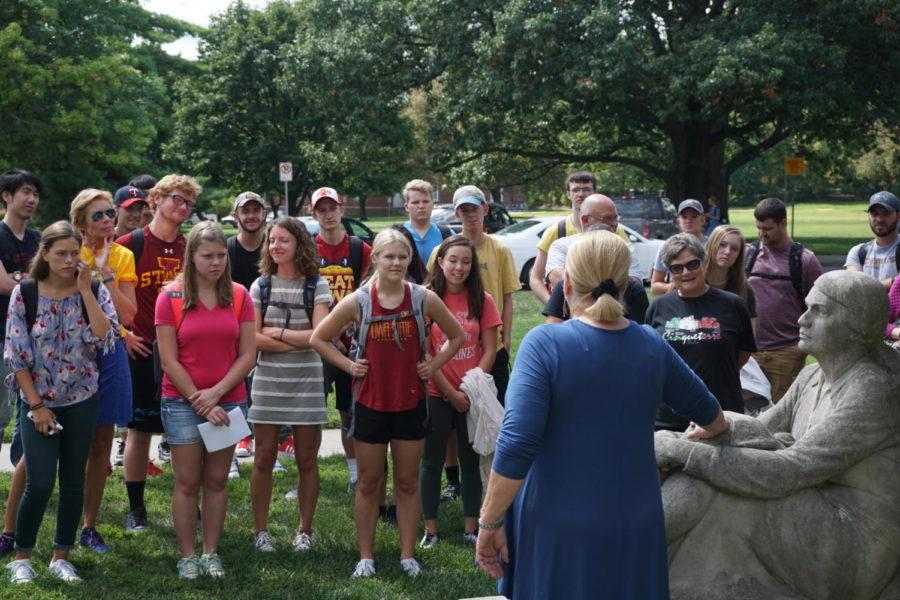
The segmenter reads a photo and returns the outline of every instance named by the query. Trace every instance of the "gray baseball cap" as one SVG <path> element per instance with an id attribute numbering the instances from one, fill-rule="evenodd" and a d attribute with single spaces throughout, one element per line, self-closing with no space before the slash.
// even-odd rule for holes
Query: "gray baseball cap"
<path id="1" fill-rule="evenodd" d="M 698 200 L 689 198 L 684 200 L 680 203 L 678 207 L 677 214 L 680 215 L 683 211 L 687 209 L 691 209 L 696 210 L 700 215 L 704 214 L 704 210 L 702 204 Z"/>
<path id="2" fill-rule="evenodd" d="M 249 202 L 258 202 L 263 208 L 267 207 L 260 196 L 254 192 L 250 191 L 246 191 L 237 196 L 234 206 L 234 211 L 238 210 L 244 205 Z"/>
<path id="3" fill-rule="evenodd" d="M 894 212 L 900 212 L 900 199 L 892 193 L 888 191 L 879 191 L 871 196 L 869 200 L 868 210 L 874 206 L 879 205 Z"/>
<path id="4" fill-rule="evenodd" d="M 466 185 L 459 188 L 454 192 L 453 199 L 454 210 L 463 204 L 481 205 L 487 203 L 484 194 L 477 186 L 471 185 Z"/>

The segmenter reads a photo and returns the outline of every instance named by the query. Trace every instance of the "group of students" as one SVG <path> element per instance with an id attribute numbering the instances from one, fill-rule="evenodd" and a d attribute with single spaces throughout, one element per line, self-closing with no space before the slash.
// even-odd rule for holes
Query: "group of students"
<path id="1" fill-rule="evenodd" d="M 279 432 L 286 425 L 293 434 L 298 471 L 299 525 L 291 545 L 299 552 L 311 549 L 314 537 L 313 519 L 319 491 L 318 454 L 328 386 L 336 382 L 338 401 L 357 471 L 354 510 L 360 554 L 353 577 L 374 576 L 374 538 L 387 472 L 387 447 L 390 443 L 402 570 L 414 577 L 422 571 L 414 556 L 421 501 L 426 519 L 425 548 L 438 542 L 437 507 L 447 442 L 455 428 L 461 469 L 466 541 L 475 544 L 482 489 L 477 460 L 467 436 L 465 415 L 471 401 L 460 389 L 464 376 L 475 368 L 491 374 L 500 347 L 508 351 L 511 304 L 504 311 L 487 290 L 501 284 L 501 302 L 517 287 L 510 252 L 483 234 L 481 224 L 488 209 L 483 193 L 474 186 L 461 187 L 453 199 L 471 237 L 423 231 L 421 219 L 378 233 L 371 248 L 342 231 L 343 201 L 332 187 L 314 192 L 310 205 L 321 232 L 313 239 L 299 220 L 281 216 L 265 227 L 266 206 L 258 195 L 245 191 L 234 204 L 241 234 L 228 241 L 217 223 L 199 222 L 184 239 L 178 229 L 193 210 L 201 186 L 190 176 L 168 174 L 146 192 L 130 188 L 122 197 L 143 199 L 154 214 L 149 224 L 117 237 L 117 207 L 108 191 L 85 189 L 72 201 L 71 222 L 59 221 L 42 231 L 33 259 L 14 272 L 4 347 L 7 386 L 14 390 L 24 457 L 24 492 L 18 500 L 11 491 L 6 513 L 15 512 L 14 526 L 3 532 L 14 544 L 15 559 L 7 565 L 14 583 L 28 583 L 36 577 L 30 556 L 58 471 L 61 489 L 50 574 L 67 581 L 80 580 L 68 558 L 82 513 L 86 517 L 80 543 L 93 550 L 109 550 L 95 528 L 115 425 L 128 424 L 124 473 L 130 506 L 125 530 L 135 534 L 149 527 L 143 496 L 151 435 L 166 432 L 175 479 L 171 511 L 180 553 L 177 569 L 181 578 L 226 575 L 217 551 L 228 506 L 227 479 L 235 446 L 207 453 L 198 425 L 227 425 L 234 410 L 241 410 L 254 428 L 255 452 L 251 489 L 255 549 L 263 553 L 276 550 L 267 526 Z M 18 170 L 1 176 L 7 216 L 19 214 L 20 196 L 30 194 L 21 229 L 33 215 L 42 186 L 33 174 Z M 406 199 L 432 193 L 429 183 L 416 179 L 403 191 Z M 198 518 L 202 523 L 202 553 L 194 547 Z M 431 271 L 422 282 L 425 262 L 430 257 Z"/>

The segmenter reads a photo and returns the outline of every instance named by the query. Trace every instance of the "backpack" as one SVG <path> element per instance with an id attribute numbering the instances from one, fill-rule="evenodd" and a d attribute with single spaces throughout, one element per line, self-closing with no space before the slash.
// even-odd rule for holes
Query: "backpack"
<path id="1" fill-rule="evenodd" d="M 557 222 L 557 239 L 563 239 L 567 234 L 566 219 L 563 219 Z"/>
<path id="2" fill-rule="evenodd" d="M 25 319 L 28 331 L 31 331 L 36 320 L 38 301 L 38 286 L 36 280 L 30 278 L 21 280 L 19 285 L 25 308 Z M 91 283 L 91 290 L 95 298 L 98 298 L 100 281 L 92 278 Z M 82 314 L 87 327 L 90 325 L 90 317 L 82 300 Z"/>
<path id="3" fill-rule="evenodd" d="M 165 293 L 169 299 L 175 322 L 176 333 L 181 326 L 184 317 L 183 302 L 183 294 L 180 286 L 180 282 L 174 282 L 163 288 L 162 293 Z M 245 288 L 239 284 L 232 282 L 233 304 L 233 308 L 236 319 L 239 321 L 242 310 L 245 297 L 247 293 Z M 155 381 L 158 387 L 162 381 L 163 373 L 158 346 L 158 341 L 154 340 L 152 346 L 152 355 Z"/>
<path id="4" fill-rule="evenodd" d="M 875 241 L 873 240 L 863 244 L 858 251 L 858 258 L 860 265 L 860 269 L 864 268 L 866 258 L 868 253 L 873 250 Z M 900 273 L 900 243 L 895 248 L 895 265 Z"/>
<path id="5" fill-rule="evenodd" d="M 439 231 L 443 240 L 454 235 L 453 231 L 447 226 L 443 224 L 435 224 Z"/>
<path id="6" fill-rule="evenodd" d="M 802 277 L 802 255 L 804 248 L 799 242 L 793 241 L 790 249 L 789 258 L 789 276 L 753 273 L 752 270 L 757 258 L 760 248 L 760 242 L 757 240 L 750 244 L 747 254 L 745 271 L 748 277 L 753 276 L 771 280 L 786 280 L 791 281 L 792 285 L 799 300 L 803 311 L 807 310 L 803 288 Z"/>
<path id="7" fill-rule="evenodd" d="M 299 305 L 294 303 L 278 302 L 272 303 L 276 307 L 284 309 L 288 311 L 298 308 L 303 308 L 311 325 L 313 321 L 312 317 L 314 308 L 316 287 L 319 279 L 319 275 L 315 275 L 306 277 L 303 288 L 303 304 Z M 263 275 L 258 278 L 257 283 L 259 287 L 260 295 L 260 304 L 261 322 L 264 323 L 267 310 L 270 304 L 271 290 L 271 277 Z M 290 319 L 289 313 L 286 318 Z"/>
<path id="8" fill-rule="evenodd" d="M 144 234 L 143 227 L 139 227 L 131 232 L 132 238 L 131 250 L 134 256 L 135 266 L 139 263 L 142 254 L 144 243 Z"/>
<path id="9" fill-rule="evenodd" d="M 366 285 L 357 289 L 356 294 L 359 322 L 355 332 L 349 357 L 353 359 L 365 357 L 365 353 L 368 330 L 372 323 L 387 321 L 395 321 L 402 318 L 414 317 L 417 325 L 419 346 L 419 360 L 424 359 L 426 352 L 427 325 L 425 321 L 425 304 L 427 296 L 427 289 L 417 284 L 407 283 L 411 289 L 411 301 L 412 309 L 394 314 L 372 317 L 372 303 L 370 286 Z M 361 385 L 354 385 L 350 409 L 351 415 L 355 414 L 355 407 Z M 355 418 L 351 417 L 347 433 L 348 437 L 352 437 L 355 424 Z M 428 403 L 428 387 L 426 383 L 425 387 L 426 399 L 426 410 Z"/>

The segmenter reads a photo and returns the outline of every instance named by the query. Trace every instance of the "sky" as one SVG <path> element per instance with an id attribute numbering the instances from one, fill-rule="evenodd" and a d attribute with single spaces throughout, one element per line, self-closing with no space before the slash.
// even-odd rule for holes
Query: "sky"
<path id="1" fill-rule="evenodd" d="M 223 12 L 233 0 L 145 0 L 140 3 L 144 8 L 152 12 L 164 14 L 198 25 L 205 27 L 209 25 L 211 15 Z M 162 47 L 169 53 L 191 59 L 197 59 L 197 38 L 186 36 Z M 253 8 L 263 8 L 270 0 L 245 0 L 245 4 Z"/>

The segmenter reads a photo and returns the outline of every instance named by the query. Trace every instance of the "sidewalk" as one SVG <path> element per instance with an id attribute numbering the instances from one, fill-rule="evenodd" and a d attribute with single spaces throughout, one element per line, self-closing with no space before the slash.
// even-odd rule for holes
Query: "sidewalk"
<path id="1" fill-rule="evenodd" d="M 340 429 L 325 429 L 322 433 L 322 440 L 319 452 L 319 457 L 326 457 L 335 454 L 343 454 L 343 448 L 341 442 L 340 433 Z M 0 456 L 0 472 L 9 472 L 13 470 L 9 457 L 9 443 L 5 439 Z M 154 436 L 151 445 L 151 460 L 157 460 L 157 446 L 160 440 L 159 436 Z M 243 463 L 252 464 L 253 456 L 245 458 L 238 458 L 239 462 Z M 112 453 L 115 453 L 115 448 L 118 440 L 114 440 Z"/>

